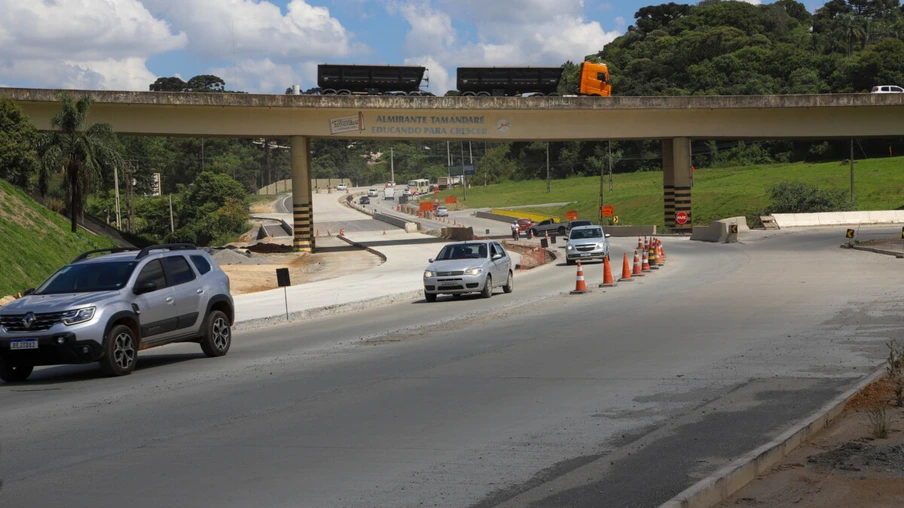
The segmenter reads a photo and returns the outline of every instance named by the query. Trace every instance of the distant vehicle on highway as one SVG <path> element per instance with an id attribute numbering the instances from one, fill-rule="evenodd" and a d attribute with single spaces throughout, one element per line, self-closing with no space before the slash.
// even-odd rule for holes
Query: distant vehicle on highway
<path id="1" fill-rule="evenodd" d="M 393 187 L 385 187 L 383 193 L 384 191 L 384 200 L 394 200 L 395 198 L 395 188 Z"/>
<path id="2" fill-rule="evenodd" d="M 590 226 L 577 226 L 572 229 L 566 242 L 566 264 L 571 265 L 578 261 L 591 260 L 595 259 L 601 261 L 609 255 L 609 246 L 608 239 L 611 235 L 604 233 L 601 226 L 592 225 Z"/>
<path id="3" fill-rule="evenodd" d="M 904 89 L 900 86 L 892 85 L 880 85 L 872 87 L 871 93 L 904 93 Z"/>
<path id="4" fill-rule="evenodd" d="M 343 183 L 337 185 L 337 190 L 342 191 L 346 191 L 348 188 L 347 184 Z"/>
<path id="5" fill-rule="evenodd" d="M 518 224 L 520 232 L 521 232 L 526 234 L 528 230 L 533 223 L 530 218 L 518 218 L 516 221 Z"/>
<path id="6" fill-rule="evenodd" d="M 575 227 L 582 226 L 588 226 L 593 225 L 593 222 L 589 220 L 573 220 L 569 221 L 565 224 L 566 234 L 570 233 L 571 229 Z"/>
<path id="7" fill-rule="evenodd" d="M 446 206 L 440 206 L 436 207 L 434 214 L 437 217 L 447 217 L 449 216 L 448 211 Z"/>
<path id="8" fill-rule="evenodd" d="M 370 200 L 368 196 L 361 196 L 359 199 L 359 204 L 362 205 L 366 204 L 370 204 Z"/>
<path id="9" fill-rule="evenodd" d="M 80 364 L 98 362 L 102 371 L 113 376 L 128 375 L 135 368 L 138 351 L 177 342 L 197 342 L 207 357 L 223 356 L 230 350 L 234 310 L 228 277 L 208 253 L 190 244 L 164 244 L 138 249 L 114 248 L 85 252 L 52 275 L 36 289 L 27 290 L 24 297 L 0 308 L 0 379 L 9 382 L 25 381 L 37 365 Z"/>
<path id="10" fill-rule="evenodd" d="M 368 197 L 376 197 L 378 196 L 378 192 L 376 188 L 370 188 L 368 191 Z"/>
<path id="11" fill-rule="evenodd" d="M 541 222 L 532 224 L 529 228 L 530 236 L 543 236 L 548 233 L 553 234 L 566 235 L 566 224 L 557 222 L 556 219 L 551 219 L 542 220 Z"/>
<path id="12" fill-rule="evenodd" d="M 513 289 L 512 259 L 502 246 L 497 242 L 489 240 L 452 243 L 445 245 L 435 259 L 430 259 L 423 276 L 425 297 L 428 302 L 434 302 L 439 294 L 451 294 L 456 297 L 466 293 L 480 293 L 483 298 L 490 298 L 495 287 L 502 286 L 505 293 L 511 293 Z"/>

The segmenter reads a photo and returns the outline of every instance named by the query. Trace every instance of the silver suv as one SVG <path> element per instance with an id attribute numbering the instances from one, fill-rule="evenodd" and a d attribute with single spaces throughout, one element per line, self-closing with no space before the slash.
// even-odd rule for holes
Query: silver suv
<path id="1" fill-rule="evenodd" d="M 199 342 L 202 350 L 209 357 L 224 356 L 230 348 L 234 310 L 228 277 L 208 253 L 190 244 L 167 244 L 147 247 L 141 250 L 117 248 L 86 252 L 56 272 L 36 289 L 26 291 L 24 297 L 0 308 L 0 379 L 9 382 L 26 381 L 36 365 L 74 364 L 98 362 L 105 373 L 116 376 L 129 374 L 135 367 L 138 351 L 177 342 Z"/>
<path id="2" fill-rule="evenodd" d="M 592 259 L 597 259 L 602 261 L 604 257 L 609 257 L 609 244 L 608 239 L 611 235 L 603 232 L 602 226 L 591 225 L 587 226 L 576 226 L 571 229 L 566 244 L 566 264 L 571 265 L 578 261 L 584 261 Z"/>

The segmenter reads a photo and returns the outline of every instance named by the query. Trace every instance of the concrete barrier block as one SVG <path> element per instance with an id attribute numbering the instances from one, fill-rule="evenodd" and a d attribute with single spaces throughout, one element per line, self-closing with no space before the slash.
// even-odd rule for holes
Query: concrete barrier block
<path id="1" fill-rule="evenodd" d="M 750 229 L 747 224 L 747 219 L 743 216 L 738 216 L 734 217 L 725 218 L 718 221 L 723 222 L 729 224 L 734 224 L 738 225 L 739 232 L 744 231 L 749 231 Z"/>
<path id="2" fill-rule="evenodd" d="M 412 222 L 406 222 L 405 225 L 405 229 L 406 233 L 414 233 L 418 232 L 418 223 Z"/>
<path id="3" fill-rule="evenodd" d="M 710 242 L 724 242 L 728 235 L 728 225 L 720 222 L 714 222 L 707 226 L 694 226 L 692 231 L 691 240 L 705 241 Z"/>

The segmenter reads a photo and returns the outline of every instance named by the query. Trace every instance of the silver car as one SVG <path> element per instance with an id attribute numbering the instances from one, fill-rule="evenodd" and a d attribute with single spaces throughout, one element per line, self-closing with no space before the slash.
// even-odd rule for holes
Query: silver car
<path id="1" fill-rule="evenodd" d="M 571 229 L 566 245 L 566 264 L 571 265 L 578 261 L 590 260 L 594 259 L 602 261 L 604 257 L 609 256 L 609 247 L 608 238 L 612 235 L 608 234 L 604 234 L 602 227 L 595 225 L 588 226 L 578 226 Z"/>
<path id="2" fill-rule="evenodd" d="M 73 364 L 99 362 L 101 369 L 109 375 L 127 375 L 135 368 L 138 351 L 177 342 L 197 342 L 208 357 L 224 356 L 230 348 L 234 310 L 228 277 L 208 253 L 189 244 L 152 245 L 141 250 L 116 248 L 84 253 L 55 273 L 36 289 L 26 291 L 26 296 L 0 308 L 0 379 L 9 382 L 25 381 L 37 365 Z"/>
<path id="3" fill-rule="evenodd" d="M 453 243 L 445 245 L 436 258 L 428 260 L 430 264 L 425 271 L 423 276 L 425 297 L 428 302 L 434 302 L 439 294 L 451 294 L 456 297 L 466 293 L 480 293 L 483 298 L 490 298 L 495 287 L 501 286 L 505 293 L 512 293 L 513 287 L 512 258 L 498 242 L 486 240 Z"/>

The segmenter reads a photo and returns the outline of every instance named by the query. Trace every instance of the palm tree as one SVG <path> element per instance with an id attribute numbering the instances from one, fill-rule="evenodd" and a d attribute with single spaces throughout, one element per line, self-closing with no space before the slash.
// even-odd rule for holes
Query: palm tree
<path id="1" fill-rule="evenodd" d="M 66 181 L 72 232 L 76 232 L 78 223 L 84 221 L 83 210 L 92 182 L 102 181 L 104 173 L 109 174 L 114 166 L 122 167 L 122 158 L 120 153 L 118 140 L 111 126 L 105 123 L 88 124 L 88 111 L 93 99 L 88 96 L 82 96 L 77 102 L 67 92 L 61 92 L 56 96 L 62 103 L 62 110 L 54 115 L 50 123 L 56 131 L 47 137 L 47 143 L 44 148 L 42 162 L 46 172 L 61 170 Z"/>

